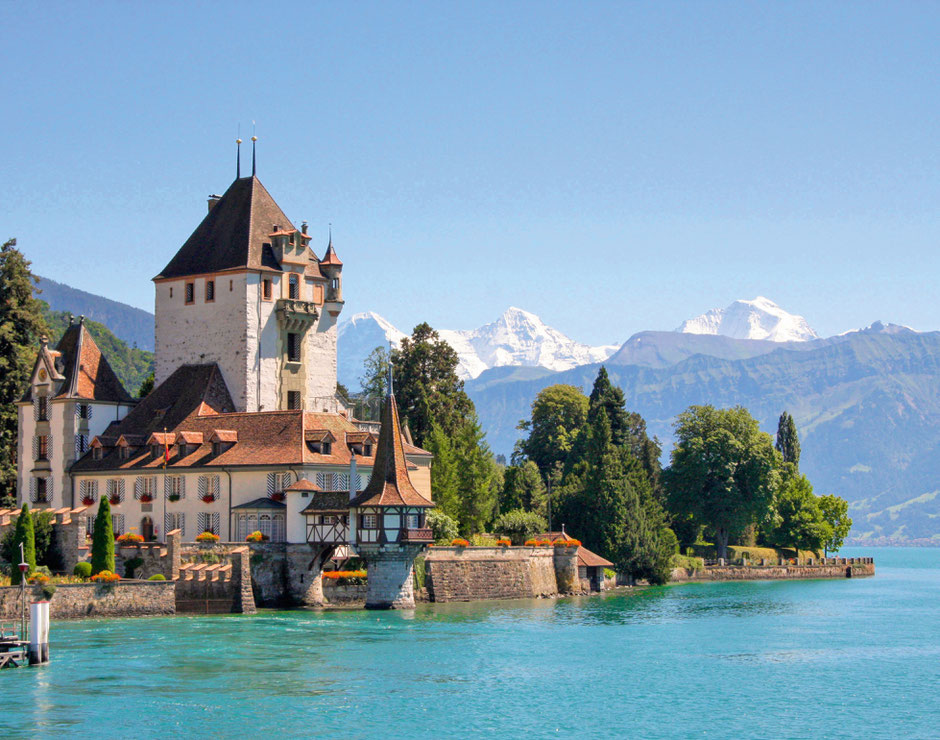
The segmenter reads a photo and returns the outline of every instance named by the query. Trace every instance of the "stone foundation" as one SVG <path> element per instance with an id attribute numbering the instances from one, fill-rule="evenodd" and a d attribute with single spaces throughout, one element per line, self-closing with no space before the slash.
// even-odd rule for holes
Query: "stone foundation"
<path id="1" fill-rule="evenodd" d="M 545 597 L 556 596 L 559 592 L 554 548 L 522 547 L 433 547 L 428 550 L 425 560 L 427 590 L 429 599 L 436 602 Z M 565 554 L 559 553 L 565 587 L 573 591 L 579 589 L 576 561 L 576 548 L 565 549 Z"/>
<path id="2" fill-rule="evenodd" d="M 167 581 L 161 582 L 120 582 L 109 584 L 58 584 L 50 602 L 50 618 L 55 619 L 74 619 L 100 617 L 134 617 L 171 615 L 176 612 L 175 599 L 175 583 Z M 0 587 L 0 619 L 7 621 L 20 620 L 22 607 L 20 587 Z M 30 602 L 44 599 L 40 586 L 33 586 L 26 589 L 27 610 Z"/>
<path id="3" fill-rule="evenodd" d="M 372 553 L 367 562 L 368 579 L 367 596 L 365 604 L 366 609 L 409 609 L 415 607 L 413 565 L 416 552 L 413 548 L 401 548 L 399 552 L 392 551 L 383 553 L 381 558 Z M 359 552 L 364 559 L 366 554 Z"/>

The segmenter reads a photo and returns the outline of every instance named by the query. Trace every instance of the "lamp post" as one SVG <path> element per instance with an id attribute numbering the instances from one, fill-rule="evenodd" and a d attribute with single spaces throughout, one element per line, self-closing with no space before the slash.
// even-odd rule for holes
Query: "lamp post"
<path id="1" fill-rule="evenodd" d="M 21 561 L 18 566 L 21 573 L 21 625 L 20 640 L 26 639 L 26 618 L 25 589 L 27 574 L 29 569 L 29 565 L 25 560 L 24 545 L 21 541 L 19 544 L 21 555 Z"/>

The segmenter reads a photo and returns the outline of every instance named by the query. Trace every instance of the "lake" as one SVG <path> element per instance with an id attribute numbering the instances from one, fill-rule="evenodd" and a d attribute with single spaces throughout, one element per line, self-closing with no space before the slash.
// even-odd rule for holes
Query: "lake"
<path id="1" fill-rule="evenodd" d="M 875 555 L 878 575 L 869 579 L 685 584 L 591 597 L 421 606 L 413 612 L 263 612 L 254 616 L 191 617 L 53 622 L 51 633 L 51 665 L 2 672 L 2 737 L 83 736 L 98 738 L 148 736 L 419 737 L 502 735 L 668 738 L 855 738 L 940 737 L 940 549 L 852 548 L 844 556 Z"/>

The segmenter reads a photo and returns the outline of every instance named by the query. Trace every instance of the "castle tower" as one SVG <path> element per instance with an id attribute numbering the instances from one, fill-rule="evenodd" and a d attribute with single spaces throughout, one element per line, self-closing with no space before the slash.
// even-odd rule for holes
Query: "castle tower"
<path id="1" fill-rule="evenodd" d="M 390 386 L 382 411 L 380 432 L 372 475 L 365 489 L 350 502 L 350 529 L 349 540 L 368 566 L 368 590 L 366 609 L 414 608 L 413 575 L 413 560 L 432 540 L 431 530 L 426 527 L 426 511 L 435 505 L 418 492 L 410 480 L 403 445 L 396 402 Z"/>
<path id="2" fill-rule="evenodd" d="M 92 439 L 114 421 L 122 419 L 137 403 L 124 388 L 90 334 L 82 318 L 68 326 L 55 349 L 51 349 L 43 336 L 26 393 L 18 404 L 18 452 L 17 503 L 29 502 L 32 507 L 75 507 L 68 471 L 73 462 L 87 452 Z"/>
<path id="3" fill-rule="evenodd" d="M 223 195 L 210 197 L 208 214 L 156 278 L 155 316 L 156 386 L 182 365 L 217 362 L 238 411 L 267 411 L 302 408 L 314 411 L 335 411 L 336 365 L 336 323 L 343 306 L 341 287 L 342 264 L 329 245 L 329 260 L 320 261 L 312 249 L 305 225 L 297 231 L 255 175 L 236 179 Z"/>

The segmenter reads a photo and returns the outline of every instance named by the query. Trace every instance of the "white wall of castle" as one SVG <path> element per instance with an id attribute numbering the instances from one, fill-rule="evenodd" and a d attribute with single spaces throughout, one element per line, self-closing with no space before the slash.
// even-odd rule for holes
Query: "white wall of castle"
<path id="1" fill-rule="evenodd" d="M 183 364 L 218 363 L 237 411 L 268 411 L 283 408 L 280 381 L 284 352 L 276 312 L 277 299 L 287 295 L 286 277 L 279 274 L 242 272 L 156 282 L 155 317 L 155 382 L 159 385 Z M 319 306 L 320 319 L 306 332 L 304 352 L 307 375 L 306 381 L 307 409 L 315 409 L 314 398 L 334 396 L 336 386 L 337 318 Z M 302 281 L 301 300 L 313 300 L 312 286 Z M 215 281 L 215 300 L 206 302 L 206 281 Z M 263 299 L 263 279 L 271 279 L 271 300 Z M 187 304 L 186 299 L 186 282 L 194 283 L 194 302 Z"/>

